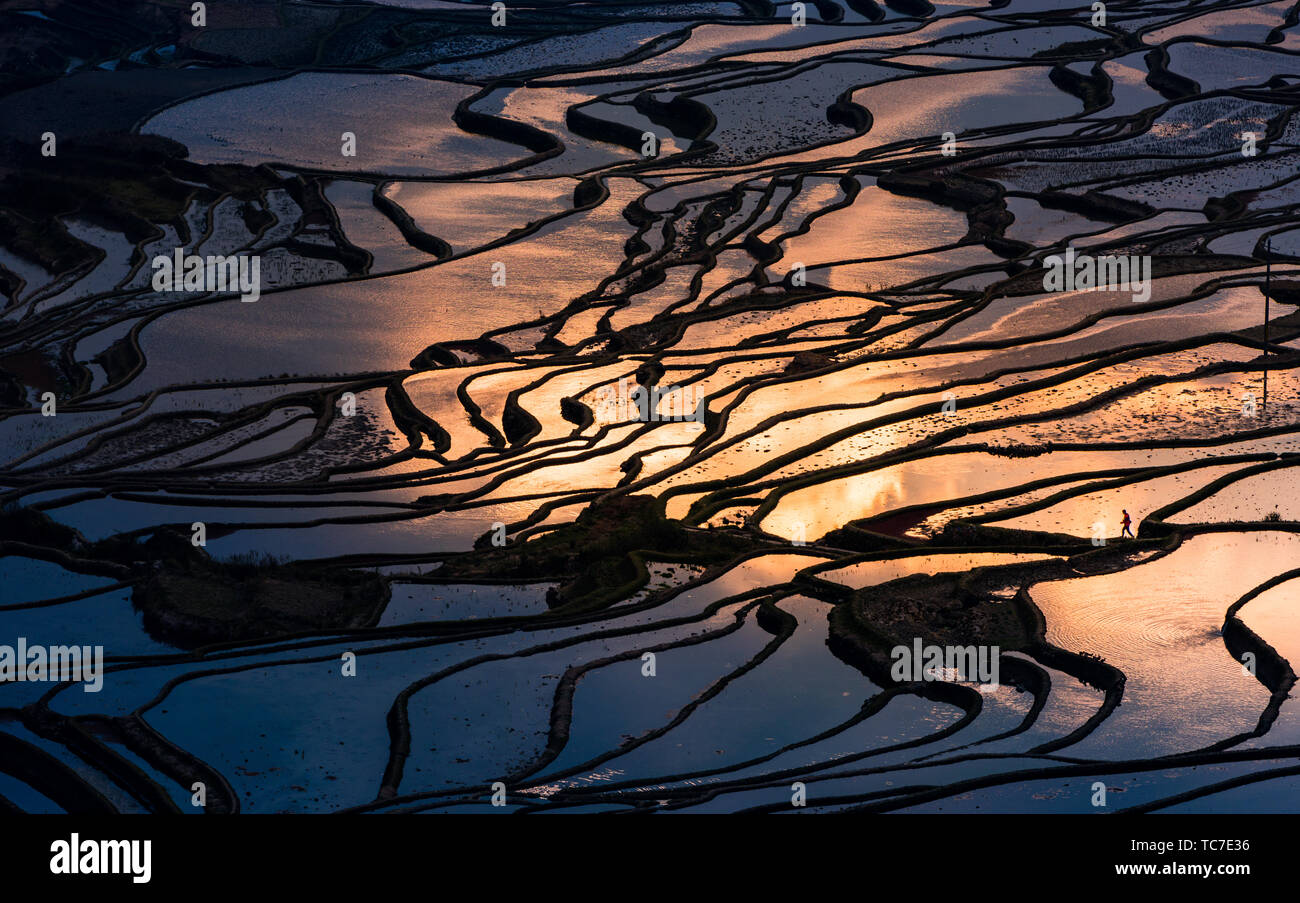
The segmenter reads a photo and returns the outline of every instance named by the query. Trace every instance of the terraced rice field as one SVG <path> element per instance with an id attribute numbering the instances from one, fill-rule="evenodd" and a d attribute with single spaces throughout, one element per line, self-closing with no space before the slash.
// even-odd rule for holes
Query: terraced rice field
<path id="1" fill-rule="evenodd" d="M 1295 809 L 1300 584 L 1300 2 L 1109 2 L 1104 23 L 1072 0 L 818 0 L 805 4 L 730 2 L 511 5 L 503 27 L 481 3 L 211 3 L 204 28 L 177 14 L 146 31 L 140 3 L 98 38 L 71 26 L 83 3 L 0 15 L 26 43 L 52 48 L 67 70 L 45 77 L 6 43 L 0 113 L 0 643 L 103 646 L 102 686 L 8 678 L 0 689 L 0 811 L 189 811 L 196 780 L 214 812 L 571 811 L 1095 811 L 1093 782 L 1105 782 L 1109 811 Z M 152 261 L 176 252 L 260 259 L 261 292 L 157 288 Z M 1048 268 L 1066 252 L 1148 260 L 1149 290 L 1048 290 Z M 997 683 L 896 673 L 892 650 L 917 643 L 993 649 Z"/>

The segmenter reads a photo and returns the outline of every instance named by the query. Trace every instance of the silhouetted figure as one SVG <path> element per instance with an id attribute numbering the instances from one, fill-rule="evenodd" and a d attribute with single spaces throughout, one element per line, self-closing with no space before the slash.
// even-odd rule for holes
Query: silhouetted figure
<path id="1" fill-rule="evenodd" d="M 1135 538 L 1130 528 L 1131 520 L 1127 510 L 1123 510 L 1122 530 L 1121 537 L 1126 536 L 1130 538 Z"/>

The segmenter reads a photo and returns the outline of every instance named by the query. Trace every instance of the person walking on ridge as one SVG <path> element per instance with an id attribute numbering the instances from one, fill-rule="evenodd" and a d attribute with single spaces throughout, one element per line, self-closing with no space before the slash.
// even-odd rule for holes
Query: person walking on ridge
<path id="1" fill-rule="evenodd" d="M 1130 538 L 1135 538 L 1130 528 L 1131 520 L 1127 510 L 1123 510 L 1122 530 L 1121 537 L 1126 536 Z"/>

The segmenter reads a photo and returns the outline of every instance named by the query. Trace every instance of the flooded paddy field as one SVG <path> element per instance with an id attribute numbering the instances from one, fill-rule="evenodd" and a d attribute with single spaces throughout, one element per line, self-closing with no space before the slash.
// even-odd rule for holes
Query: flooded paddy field
<path id="1" fill-rule="evenodd" d="M 1297 811 L 1300 732 L 1292 659 L 1300 650 L 1300 2 L 1233 1 L 1076 3 L 1069 0 L 614 3 L 210 2 L 202 25 L 180 7 L 128 3 L 101 31 L 80 27 L 90 3 L 1 11 L 0 225 L 0 811 L 65 812 L 1095 812 L 1100 781 L 1107 811 Z"/>

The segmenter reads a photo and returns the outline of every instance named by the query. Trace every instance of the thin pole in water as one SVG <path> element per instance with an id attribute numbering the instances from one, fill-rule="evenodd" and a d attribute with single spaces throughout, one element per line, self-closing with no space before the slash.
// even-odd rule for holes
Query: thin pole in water
<path id="1" fill-rule="evenodd" d="M 1267 418 L 1267 405 L 1268 385 L 1267 381 L 1268 369 L 1268 355 L 1271 282 L 1271 239 L 1266 239 L 1266 276 L 1264 326 L 1264 340 L 1265 344 L 1264 355 L 1263 386 L 1263 392 L 1261 408 L 1261 413 Z"/>

